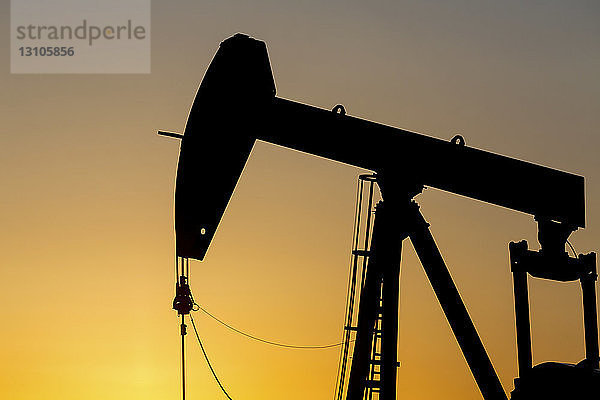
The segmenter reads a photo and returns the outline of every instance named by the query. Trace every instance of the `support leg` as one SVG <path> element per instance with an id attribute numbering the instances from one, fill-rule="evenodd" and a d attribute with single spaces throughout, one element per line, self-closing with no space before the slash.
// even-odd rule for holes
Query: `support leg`
<path id="1" fill-rule="evenodd" d="M 388 202 L 386 211 L 385 225 L 386 231 L 384 248 L 380 250 L 379 258 L 383 268 L 382 301 L 383 308 L 382 313 L 382 354 L 381 377 L 382 383 L 380 400 L 396 400 L 397 354 L 398 332 L 398 318 L 399 284 L 402 241 L 403 237 L 399 231 L 400 226 L 397 214 Z"/>
<path id="2" fill-rule="evenodd" d="M 513 283 L 516 331 L 518 366 L 518 376 L 525 377 L 532 368 L 531 328 L 530 327 L 529 302 L 527 270 L 523 268 L 523 258 L 528 252 L 528 245 L 525 240 L 520 242 L 511 242 L 509 245 L 511 271 L 513 275 Z"/>
<path id="3" fill-rule="evenodd" d="M 402 234 L 397 219 L 398 214 L 384 208 L 383 201 L 377 205 L 373 230 L 373 236 L 365 283 L 361 291 L 357 327 L 357 332 L 348 384 L 347 400 L 361 400 L 364 395 L 371 362 L 371 357 L 376 316 L 378 312 L 379 301 L 381 294 L 383 308 L 382 313 L 382 332 L 380 376 L 381 385 L 380 400 L 396 400 L 396 382 L 398 319 L 399 275 Z"/>
<path id="4" fill-rule="evenodd" d="M 484 399 L 489 400 L 506 400 L 507 398 L 496 373 L 450 274 L 430 232 L 428 228 L 429 224 L 425 221 L 419 211 L 417 203 L 411 202 L 408 208 L 406 218 L 410 218 L 411 226 L 409 236 L 442 308 L 451 327 Z"/>
<path id="5" fill-rule="evenodd" d="M 586 361 L 589 366 L 596 369 L 599 369 L 599 357 L 598 334 L 597 312 L 596 301 L 596 291 L 595 287 L 596 283 L 596 277 L 595 264 L 593 273 L 587 275 L 581 279 L 581 283 L 583 299 L 584 322 L 586 355 Z M 594 263 L 595 261 L 595 254 L 594 256 Z"/>
<path id="6" fill-rule="evenodd" d="M 529 312 L 529 304 L 527 280 L 527 273 L 523 271 L 515 271 L 513 274 L 513 281 L 515 308 L 516 332 L 518 363 L 518 375 L 522 377 L 526 375 L 531 370 L 532 366 L 531 334 Z"/>

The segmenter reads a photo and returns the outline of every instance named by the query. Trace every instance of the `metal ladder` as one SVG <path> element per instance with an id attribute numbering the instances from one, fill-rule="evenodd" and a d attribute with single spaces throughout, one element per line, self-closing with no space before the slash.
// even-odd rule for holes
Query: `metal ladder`
<path id="1" fill-rule="evenodd" d="M 383 297 L 380 293 L 379 303 L 373 333 L 373 342 L 370 363 L 369 377 L 366 383 L 365 400 L 371 400 L 378 399 L 382 389 L 381 374 L 382 357 L 381 350 L 382 327 L 383 317 L 382 311 L 383 307 Z"/>
<path id="2" fill-rule="evenodd" d="M 357 307 L 357 301 L 360 297 L 360 293 L 365 283 L 368 260 L 370 253 L 370 242 L 372 234 L 374 205 L 373 206 L 374 186 L 376 179 L 375 175 L 367 174 L 359 176 L 358 181 L 354 230 L 351 267 L 348 288 L 348 298 L 346 308 L 343 345 L 341 350 L 339 372 L 334 399 L 339 400 L 344 399 L 345 386 L 348 373 L 348 365 L 349 357 L 352 352 L 352 343 L 357 331 L 355 317 L 355 311 Z M 372 357 L 372 363 L 367 384 L 372 386 L 366 392 L 365 399 L 373 399 L 373 394 L 380 392 L 379 378 L 379 370 L 381 363 L 381 354 L 373 352 Z M 381 336 L 381 309 L 379 314 L 374 333 L 375 344 L 379 343 L 379 345 L 372 348 L 380 348 Z M 366 218 L 363 218 L 363 213 L 366 213 Z M 359 248 L 360 243 L 363 247 Z"/>

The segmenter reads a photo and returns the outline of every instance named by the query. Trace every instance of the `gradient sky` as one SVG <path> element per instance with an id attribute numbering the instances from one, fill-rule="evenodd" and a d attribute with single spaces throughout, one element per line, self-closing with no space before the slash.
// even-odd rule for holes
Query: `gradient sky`
<path id="1" fill-rule="evenodd" d="M 597 250 L 600 243 L 600 135 L 600 5 L 594 1 L 468 1 L 306 2 L 152 1 L 152 74 L 143 75 L 10 75 L 9 70 L 9 1 L 1 2 L 2 37 L 0 155 L 1 202 L 0 213 L 0 397 L 7 399 L 180 399 L 178 320 L 170 308 L 174 290 L 173 191 L 179 143 L 156 135 L 157 129 L 182 131 L 197 87 L 221 40 L 241 31 L 267 42 L 279 96 L 327 108 L 342 102 L 349 114 L 447 139 L 460 132 L 469 145 L 586 176 L 588 227 L 570 237 L 578 252 Z M 341 335 L 351 239 L 357 169 L 258 142 L 255 147 L 205 261 L 192 263 L 191 286 L 198 302 L 223 319 L 258 336 L 286 342 L 316 344 L 337 342 Z M 512 390 L 516 364 L 511 277 L 508 262 L 508 241 L 526 239 L 536 248 L 536 225 L 530 216 L 430 189 L 417 198 L 506 390 Z M 480 399 L 477 387 L 409 242 L 404 243 L 401 281 L 398 398 L 425 399 L 447 398 Z M 198 313 L 195 318 L 213 364 L 234 399 L 329 399 L 333 396 L 338 350 L 298 351 L 277 349 L 246 340 Z M 584 355 L 579 284 L 559 284 L 530 280 L 534 362 L 549 360 L 578 362 Z M 188 335 L 189 399 L 223 399 L 192 337 Z"/>

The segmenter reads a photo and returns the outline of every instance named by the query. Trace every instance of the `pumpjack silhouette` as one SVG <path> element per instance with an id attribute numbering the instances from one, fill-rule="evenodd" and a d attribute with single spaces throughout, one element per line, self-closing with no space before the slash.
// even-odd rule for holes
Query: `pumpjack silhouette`
<path id="1" fill-rule="evenodd" d="M 222 42 L 205 74 L 191 109 L 184 134 L 158 132 L 163 135 L 182 139 L 177 172 L 175 203 L 176 251 L 178 257 L 203 260 L 255 141 L 260 140 L 373 171 L 373 175 L 361 175 L 361 182 L 370 185 L 369 209 L 372 205 L 373 184 L 378 186 L 383 200 L 376 205 L 373 222 L 367 221 L 364 248 L 354 247 L 353 282 L 358 281 L 358 315 L 354 326 L 351 309 L 347 325 L 343 371 L 339 379 L 338 399 L 354 400 L 377 398 L 387 400 L 396 399 L 399 276 L 402 240 L 408 238 L 412 243 L 484 399 L 489 400 L 508 399 L 496 372 L 414 197 L 428 186 L 533 215 L 537 223 L 540 251 L 529 250 L 527 242 L 509 243 L 510 265 L 513 278 L 519 376 L 515 380 L 510 399 L 600 399 L 600 379 L 596 299 L 596 254 L 592 253 L 570 257 L 564 248 L 571 232 L 585 227 L 585 194 L 583 177 L 466 146 L 463 138 L 459 136 L 447 141 L 346 115 L 344 107 L 340 105 L 328 110 L 277 97 L 274 80 L 265 43 L 242 34 L 237 34 Z M 580 281 L 584 307 L 585 359 L 576 365 L 551 362 L 532 365 L 528 291 L 527 280 L 529 276 L 556 281 Z M 176 302 L 183 305 L 179 314 L 186 315 L 192 307 L 181 282 L 186 282 L 183 267 Z M 349 373 L 345 372 L 351 334 L 355 338 Z M 359 258 L 363 262 L 362 278 L 358 279 L 357 266 Z"/>

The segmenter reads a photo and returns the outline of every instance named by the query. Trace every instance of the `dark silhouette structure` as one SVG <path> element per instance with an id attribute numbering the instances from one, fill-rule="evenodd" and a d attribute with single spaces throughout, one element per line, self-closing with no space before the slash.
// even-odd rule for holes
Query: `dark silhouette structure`
<path id="1" fill-rule="evenodd" d="M 373 175 L 361 176 L 361 192 L 364 184 L 369 186 L 369 210 L 372 205 L 373 185 L 378 185 L 384 199 L 377 204 L 373 223 L 367 220 L 364 246 L 361 250 L 355 242 L 352 279 L 360 289 L 352 288 L 351 296 L 359 295 L 357 325 L 352 325 L 353 308 L 347 313 L 346 339 L 338 399 L 356 400 L 374 397 L 387 400 L 396 399 L 398 286 L 402 241 L 408 237 L 413 245 L 482 394 L 486 400 L 507 398 L 488 355 L 414 198 L 426 185 L 533 215 L 538 223 L 541 251 L 529 251 L 525 242 L 510 244 L 510 254 L 514 283 L 519 373 L 511 399 L 566 398 L 598 398 L 600 394 L 600 372 L 598 368 L 598 336 L 595 292 L 596 270 L 594 253 L 573 258 L 564 251 L 569 233 L 585 225 L 584 177 L 468 147 L 461 136 L 446 141 L 346 115 L 343 105 L 327 110 L 276 97 L 275 85 L 265 43 L 239 33 L 223 42 L 206 72 L 191 110 L 184 135 L 160 132 L 164 135 L 182 138 L 175 195 L 175 217 L 177 256 L 184 258 L 203 259 L 255 141 L 261 140 L 374 171 Z M 582 285 L 585 316 L 586 359 L 577 365 L 548 363 L 532 367 L 527 286 L 527 275 L 562 281 L 579 279 Z M 183 317 L 194 304 L 188 301 L 185 276 L 183 271 L 174 306 Z M 350 335 L 356 335 L 346 389 L 345 381 Z M 361 278 L 358 268 L 359 258 L 363 264 Z"/>

